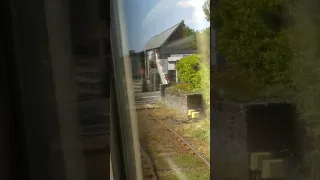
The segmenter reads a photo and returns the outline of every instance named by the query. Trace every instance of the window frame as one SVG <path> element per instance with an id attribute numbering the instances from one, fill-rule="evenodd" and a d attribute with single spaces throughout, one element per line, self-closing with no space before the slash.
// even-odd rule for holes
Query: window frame
<path id="1" fill-rule="evenodd" d="M 43 154 L 35 159 L 37 153 L 28 154 L 33 151 L 32 144 L 45 142 L 45 137 L 39 137 L 35 139 L 37 133 L 44 131 L 33 132 L 29 129 L 37 126 L 28 124 L 28 122 L 35 121 L 40 122 L 44 116 L 30 117 L 38 105 L 30 105 L 30 95 L 36 94 L 31 90 L 41 91 L 41 89 L 36 90 L 37 86 L 28 88 L 28 83 L 34 84 L 46 81 L 54 88 L 53 92 L 42 92 L 48 96 L 54 95 L 50 107 L 45 107 L 45 109 L 53 108 L 51 113 L 57 116 L 70 117 L 76 118 L 75 106 L 71 111 L 65 111 L 61 105 L 70 101 L 62 91 L 67 91 L 71 92 L 71 86 L 65 89 L 64 84 L 72 80 L 70 76 L 61 84 L 62 75 L 57 73 L 69 74 L 72 68 L 56 69 L 65 63 L 70 67 L 70 62 L 64 62 L 60 60 L 57 62 L 53 62 L 54 59 L 58 59 L 59 55 L 54 57 L 52 53 L 56 53 L 60 51 L 59 44 L 55 38 L 65 36 L 67 30 L 62 28 L 61 22 L 55 18 L 61 19 L 63 15 L 66 15 L 66 8 L 59 8 L 69 3 L 62 0 L 53 2 L 52 0 L 34 2 L 36 4 L 15 0 L 5 0 L 8 6 L 11 11 L 12 17 L 8 16 L 11 23 L 8 27 L 13 32 L 8 36 L 14 42 L 14 46 L 10 47 L 13 52 L 10 60 L 10 77 L 12 80 L 11 89 L 15 90 L 11 93 L 14 98 L 14 110 L 16 113 L 17 123 L 15 129 L 18 133 L 20 152 L 18 158 L 22 158 L 21 165 L 20 174 L 23 179 L 32 179 L 38 177 L 43 177 L 48 171 L 48 175 L 55 172 L 62 171 L 50 179 L 68 179 L 76 174 L 67 176 L 68 172 L 65 168 L 66 164 L 59 159 L 55 160 L 56 163 L 63 163 L 62 167 L 56 170 L 50 169 L 51 165 L 46 164 L 33 166 L 40 162 L 46 162 L 40 159 L 47 156 Z M 121 9 L 121 2 L 113 0 L 110 5 L 112 22 L 115 22 L 111 29 L 112 64 L 112 71 L 111 90 L 113 101 L 111 106 L 111 144 L 110 146 L 111 150 L 110 167 L 112 179 L 119 179 L 138 180 L 142 179 L 142 174 L 139 137 L 135 116 L 135 114 L 131 112 L 134 108 L 132 95 L 128 94 L 130 86 L 128 87 L 129 82 L 123 81 L 128 79 L 128 75 L 126 71 L 125 58 L 122 56 L 123 52 L 123 43 L 115 43 L 124 41 L 124 37 L 118 35 L 122 34 L 121 15 L 117 10 Z M 22 48 L 27 47 L 25 41 L 29 39 L 38 42 L 47 43 L 44 54 L 38 50 L 33 50 L 30 52 Z M 40 53 L 36 55 L 43 57 L 48 69 L 44 70 L 39 65 L 41 57 L 36 60 L 29 61 L 32 53 Z M 39 37 L 35 39 L 28 37 L 25 28 L 29 31 L 40 31 Z M 42 20 L 37 26 L 33 26 L 25 22 L 33 20 Z M 52 100 L 35 99 L 31 103 L 48 103 Z M 70 46 L 67 51 L 72 53 L 71 43 L 69 42 L 65 46 Z M 38 10 L 28 15 L 31 11 L 31 7 Z M 49 147 L 45 144 L 47 151 L 43 153 L 49 152 Z M 43 79 L 35 81 L 35 77 Z M 47 23 L 52 19 L 54 23 Z M 57 7 L 61 10 L 55 12 Z M 41 166 L 43 169 L 36 169 Z M 66 41 L 71 41 L 67 37 Z M 17 173 L 17 168 L 13 171 Z M 34 36 L 36 32 L 31 33 Z M 34 67 L 32 71 L 29 68 Z"/>
<path id="2" fill-rule="evenodd" d="M 111 0 L 111 23 L 111 31 L 110 38 L 111 36 L 112 58 L 113 62 L 112 67 L 113 73 L 112 79 L 114 87 L 113 88 L 114 96 L 118 104 L 114 105 L 116 111 L 116 115 L 118 123 L 118 130 L 120 138 L 119 142 L 120 144 L 121 156 L 123 164 L 122 168 L 125 170 L 125 179 L 130 180 L 139 180 L 143 179 L 142 170 L 140 148 L 139 136 L 136 118 L 134 100 L 132 92 L 130 89 L 132 85 L 131 68 L 127 63 L 129 63 L 129 51 L 127 48 L 126 30 L 124 17 L 123 0 Z"/>

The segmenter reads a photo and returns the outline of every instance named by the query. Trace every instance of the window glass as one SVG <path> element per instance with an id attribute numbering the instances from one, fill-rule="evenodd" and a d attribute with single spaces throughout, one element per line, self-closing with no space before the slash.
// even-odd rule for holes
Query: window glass
<path id="1" fill-rule="evenodd" d="M 210 74 L 209 51 L 205 51 L 210 47 L 210 24 L 204 10 L 205 0 L 153 0 L 149 1 L 143 0 L 136 1 L 124 0 L 124 18 L 128 52 L 124 54 L 130 54 L 132 85 L 136 107 L 135 111 L 137 117 L 141 154 L 141 158 L 144 180 L 157 177 L 161 180 L 170 179 L 209 179 L 210 175 L 210 137 L 210 120 L 209 105 L 210 95 L 209 78 Z M 193 118 L 187 114 L 189 109 L 201 115 L 201 117 Z M 186 94 L 196 94 L 193 100 L 184 98 Z M 142 56 L 133 56 L 133 54 L 145 54 Z M 200 131 L 202 135 L 195 135 Z M 144 63 L 137 64 L 138 60 Z M 144 71 L 138 71 L 141 67 Z"/>

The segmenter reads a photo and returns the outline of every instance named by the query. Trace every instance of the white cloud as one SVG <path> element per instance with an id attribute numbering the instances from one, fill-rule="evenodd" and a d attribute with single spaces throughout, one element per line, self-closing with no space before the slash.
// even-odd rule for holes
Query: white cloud
<path id="1" fill-rule="evenodd" d="M 205 2 L 205 0 L 180 0 L 177 4 L 177 6 L 179 6 L 183 8 L 193 8 L 194 11 L 193 12 L 192 19 L 187 20 L 185 21 L 193 24 L 201 26 L 200 25 L 205 21 L 203 21 L 206 17 L 203 11 L 203 9 L 202 7 Z"/>
<path id="2" fill-rule="evenodd" d="M 156 21 L 163 16 L 160 15 L 168 12 L 170 7 L 174 7 L 175 3 L 173 0 L 160 0 L 149 12 L 142 20 L 143 27 L 148 24 L 153 23 L 151 22 Z"/>

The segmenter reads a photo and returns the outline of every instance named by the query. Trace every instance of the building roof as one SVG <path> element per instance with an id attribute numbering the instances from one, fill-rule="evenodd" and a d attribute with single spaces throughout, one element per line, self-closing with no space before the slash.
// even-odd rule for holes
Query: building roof
<path id="1" fill-rule="evenodd" d="M 177 24 L 173 26 L 165 31 L 155 36 L 148 41 L 145 46 L 145 50 L 148 50 L 157 48 L 161 47 L 170 36 L 177 30 L 179 26 L 183 24 L 183 21 L 182 21 Z"/>
<path id="2" fill-rule="evenodd" d="M 165 49 L 195 49 L 197 48 L 192 46 L 192 42 L 195 42 L 197 38 L 196 35 L 190 35 L 190 36 L 174 41 L 169 44 L 167 44 L 164 46 L 162 47 Z"/>

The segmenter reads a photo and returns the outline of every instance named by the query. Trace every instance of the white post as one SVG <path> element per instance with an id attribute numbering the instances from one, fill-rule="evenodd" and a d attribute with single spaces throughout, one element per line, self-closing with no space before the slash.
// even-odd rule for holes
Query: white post
<path id="1" fill-rule="evenodd" d="M 176 81 L 178 84 L 178 73 L 177 69 L 175 70 L 176 74 Z"/>
<path id="2" fill-rule="evenodd" d="M 157 73 L 153 73 L 153 80 L 154 78 L 153 82 L 154 88 L 153 86 L 155 92 L 156 90 L 157 77 Z"/>

